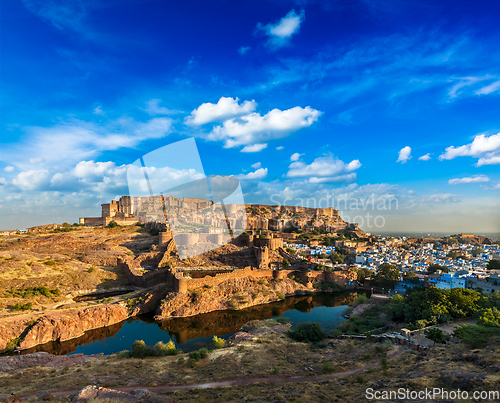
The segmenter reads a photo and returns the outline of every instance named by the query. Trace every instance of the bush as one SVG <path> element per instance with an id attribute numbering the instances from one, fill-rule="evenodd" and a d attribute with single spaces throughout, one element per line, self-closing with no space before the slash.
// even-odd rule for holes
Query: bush
<path id="1" fill-rule="evenodd" d="M 177 361 L 178 364 L 183 364 L 185 360 L 184 357 L 179 357 Z"/>
<path id="2" fill-rule="evenodd" d="M 166 344 L 165 344 L 161 341 L 155 344 L 154 349 L 155 355 L 158 356 L 176 355 L 177 354 L 177 350 L 173 341 L 171 340 Z"/>
<path id="3" fill-rule="evenodd" d="M 386 357 L 382 357 L 380 361 L 381 367 L 381 368 L 384 372 L 388 370 L 389 369 L 389 365 L 387 360 Z"/>
<path id="4" fill-rule="evenodd" d="M 206 358 L 208 355 L 208 349 L 206 348 L 201 348 L 199 351 L 201 359 Z"/>
<path id="5" fill-rule="evenodd" d="M 199 360 L 201 357 L 201 355 L 199 351 L 193 351 L 189 353 L 189 357 L 191 360 L 195 360 L 195 362 Z"/>
<path id="6" fill-rule="evenodd" d="M 147 354 L 147 347 L 144 341 L 142 340 L 136 340 L 132 345 L 132 347 L 130 353 L 131 356 L 137 358 L 144 358 Z"/>
<path id="7" fill-rule="evenodd" d="M 297 329 L 289 331 L 288 334 L 293 340 L 301 342 L 309 342 L 316 343 L 323 340 L 327 336 L 326 334 L 318 323 L 305 322 L 298 325 Z"/>
<path id="8" fill-rule="evenodd" d="M 487 342 L 490 337 L 500 334 L 500 329 L 493 327 L 489 327 L 478 325 L 463 325 L 461 326 L 457 326 L 454 335 L 459 338 L 468 346 L 472 348 L 476 348 L 483 347 Z"/>
<path id="9" fill-rule="evenodd" d="M 495 307 L 491 308 L 489 308 L 482 311 L 478 320 L 478 324 L 481 325 L 488 327 L 500 327 L 500 310 L 499 310 Z"/>
<path id="10" fill-rule="evenodd" d="M 212 341 L 213 344 L 216 349 L 225 347 L 225 340 L 214 335 Z"/>
<path id="11" fill-rule="evenodd" d="M 12 310 L 17 311 L 23 311 L 31 309 L 33 304 L 31 302 L 23 305 L 24 304 L 16 303 L 12 308 Z"/>
<path id="12" fill-rule="evenodd" d="M 280 300 L 284 300 L 286 298 L 284 294 L 278 291 L 276 291 L 276 295 L 278 296 Z"/>
<path id="13" fill-rule="evenodd" d="M 325 362 L 322 367 L 322 372 L 325 373 L 332 373 L 334 370 L 333 366 L 328 362 Z"/>
<path id="14" fill-rule="evenodd" d="M 442 330 L 438 328 L 434 327 L 425 330 L 424 333 L 427 338 L 435 343 L 445 343 L 445 336 Z"/>

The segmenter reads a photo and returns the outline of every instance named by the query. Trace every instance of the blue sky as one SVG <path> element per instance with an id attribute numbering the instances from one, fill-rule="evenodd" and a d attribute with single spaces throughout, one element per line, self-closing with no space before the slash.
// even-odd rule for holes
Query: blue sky
<path id="1" fill-rule="evenodd" d="M 247 203 L 338 206 L 346 218 L 360 222 L 366 231 L 500 232 L 500 54 L 499 5 L 491 1 L 212 1 L 6 1 L 2 1 L 0 28 L 1 132 L 0 149 L 0 229 L 19 228 L 51 222 L 76 222 L 78 217 L 99 215 L 100 204 L 128 192 L 125 170 L 139 157 L 158 148 L 194 136 L 206 175 L 236 175 L 240 180 Z"/>

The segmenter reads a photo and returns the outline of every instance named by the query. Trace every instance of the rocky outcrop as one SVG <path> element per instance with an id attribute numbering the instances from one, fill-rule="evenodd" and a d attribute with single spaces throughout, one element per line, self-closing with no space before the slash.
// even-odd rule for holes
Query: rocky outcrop
<path id="1" fill-rule="evenodd" d="M 53 341 L 65 341 L 83 336 L 85 332 L 89 330 L 113 325 L 133 316 L 152 311 L 156 306 L 163 295 L 159 287 L 149 292 L 144 292 L 134 298 L 129 306 L 123 302 L 96 306 L 87 308 L 50 314 L 40 317 L 33 323 L 27 323 L 27 319 L 11 320 L 0 325 L 0 350 L 5 349 L 9 341 L 19 337 L 18 349 L 27 349 L 31 347 Z"/>
<path id="2" fill-rule="evenodd" d="M 100 359 L 104 357 L 101 355 L 85 355 L 81 354 L 67 355 L 55 355 L 44 352 L 39 352 L 35 353 L 15 356 L 4 356 L 0 357 L 0 372 L 7 372 L 13 370 L 18 370 L 35 366 L 43 366 L 55 368 L 66 368 L 71 366 L 84 364 L 87 361 L 93 359 Z"/>
<path id="3" fill-rule="evenodd" d="M 202 287 L 186 293 L 181 293 L 175 292 L 168 294 L 157 309 L 155 319 L 160 320 L 169 318 L 191 316 L 214 311 L 232 309 L 239 309 L 256 305 L 264 304 L 282 299 L 285 295 L 303 294 L 310 289 L 290 279 L 271 280 L 271 279 L 258 281 L 250 277 L 231 279 L 213 287 Z"/>
<path id="4" fill-rule="evenodd" d="M 94 402 L 103 401 L 109 402 L 110 401 L 136 402 L 147 403 L 171 403 L 175 402 L 171 397 L 156 395 L 145 389 L 139 389 L 128 392 L 102 387 L 91 386 L 87 386 L 74 395 L 71 401 L 73 403 L 82 403 L 90 401 Z"/>

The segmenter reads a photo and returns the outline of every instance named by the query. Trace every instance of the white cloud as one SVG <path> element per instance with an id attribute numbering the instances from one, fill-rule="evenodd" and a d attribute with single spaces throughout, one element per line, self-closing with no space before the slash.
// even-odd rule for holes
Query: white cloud
<path id="1" fill-rule="evenodd" d="M 487 95 L 495 92 L 500 90 L 500 80 L 499 80 L 481 88 L 475 92 L 478 95 Z"/>
<path id="2" fill-rule="evenodd" d="M 38 162 L 40 157 L 49 164 L 68 160 L 70 165 L 82 160 L 92 158 L 104 151 L 114 150 L 125 147 L 131 148 L 148 139 L 157 139 L 165 136 L 172 131 L 172 119 L 164 117 L 157 117 L 144 122 L 139 122 L 129 118 L 123 118 L 111 121 L 104 125 L 72 119 L 50 127 L 29 127 L 25 129 L 27 136 L 11 146 L 3 147 L 0 151 L 0 159 L 6 161 L 16 161 L 16 164 L 22 164 L 31 159 Z M 27 166 L 25 170 L 31 169 Z"/>
<path id="3" fill-rule="evenodd" d="M 238 53 L 241 55 L 245 55 L 251 48 L 252 47 L 246 46 L 242 46 L 238 49 Z"/>
<path id="4" fill-rule="evenodd" d="M 484 175 L 476 175 L 472 177 L 457 178 L 451 179 L 447 182 L 452 185 L 462 184 L 475 183 L 482 183 L 489 182 L 490 178 Z"/>
<path id="5" fill-rule="evenodd" d="M 258 31 L 263 31 L 268 37 L 267 45 L 274 50 L 288 45 L 291 37 L 299 31 L 301 23 L 302 23 L 305 17 L 303 9 L 298 15 L 293 9 L 287 15 L 282 18 L 276 23 L 272 23 L 264 25 L 260 23 L 256 26 Z"/>
<path id="6" fill-rule="evenodd" d="M 294 153 L 290 158 L 290 161 L 297 161 L 300 157 L 303 154 L 298 153 Z"/>
<path id="7" fill-rule="evenodd" d="M 267 144 L 262 144 L 256 143 L 258 144 L 248 145 L 246 146 L 240 150 L 241 152 L 248 153 L 259 152 L 266 148 L 267 148 Z"/>
<path id="8" fill-rule="evenodd" d="M 255 171 L 247 174 L 236 175 L 239 180 L 260 180 L 266 177 L 268 172 L 268 168 L 260 168 Z"/>
<path id="9" fill-rule="evenodd" d="M 435 203 L 439 204 L 446 203 L 456 203 L 461 201 L 460 196 L 460 195 L 446 193 L 444 194 L 438 194 L 424 195 L 419 198 L 420 203 Z"/>
<path id="10" fill-rule="evenodd" d="M 428 153 L 418 158 L 418 160 L 425 161 L 427 161 L 431 159 L 430 153 Z"/>
<path id="11" fill-rule="evenodd" d="M 40 157 L 36 157 L 34 158 L 30 158 L 29 161 L 31 164 L 35 164 L 40 163 L 45 161 L 44 158 Z"/>
<path id="12" fill-rule="evenodd" d="M 173 110 L 172 110 L 168 108 L 159 106 L 159 105 L 161 101 L 160 99 L 152 99 L 148 101 L 147 100 L 144 110 L 146 112 L 151 116 L 160 115 L 167 115 L 180 113 L 183 111 Z"/>
<path id="13" fill-rule="evenodd" d="M 47 187 L 50 183 L 50 173 L 46 170 L 32 170 L 26 171 L 20 173 L 13 179 L 12 183 L 16 186 L 22 190 L 39 190 Z"/>
<path id="14" fill-rule="evenodd" d="M 251 113 L 256 109 L 257 104 L 254 100 L 250 101 L 244 101 L 241 105 L 238 103 L 239 99 L 237 98 L 225 97 L 221 97 L 217 104 L 209 103 L 205 103 L 201 105 L 196 109 L 192 111 L 190 116 L 186 117 L 185 123 L 192 126 L 197 126 L 212 122 L 222 121 Z"/>
<path id="15" fill-rule="evenodd" d="M 351 182 L 356 180 L 356 174 L 353 172 L 361 167 L 359 160 L 354 160 L 347 164 L 340 160 L 331 156 L 317 158 L 309 165 L 301 161 L 296 161 L 291 163 L 286 177 L 291 178 L 300 178 L 309 177 L 309 181 L 312 183 L 331 183 L 351 181 Z"/>
<path id="16" fill-rule="evenodd" d="M 4 168 L 5 173 L 6 172 L 10 172 L 14 171 L 15 168 L 12 166 L 8 166 Z"/>
<path id="17" fill-rule="evenodd" d="M 398 155 L 398 159 L 397 162 L 406 163 L 410 158 L 411 160 L 411 148 L 408 146 L 405 147 L 399 151 Z"/>
<path id="18" fill-rule="evenodd" d="M 7 180 L 5 178 L 1 177 L 0 178 L 0 186 L 3 186 L 7 184 Z"/>
<path id="19" fill-rule="evenodd" d="M 349 174 L 341 175 L 334 177 L 319 178 L 317 177 L 311 177 L 309 181 L 311 183 L 350 183 L 356 181 L 357 177 L 357 173 L 351 173 Z"/>
<path id="20" fill-rule="evenodd" d="M 261 162 L 258 162 L 251 165 L 251 167 L 255 169 L 257 169 L 261 167 Z"/>
<path id="21" fill-rule="evenodd" d="M 277 151 L 282 150 L 285 148 L 283 146 L 279 146 L 275 148 L 277 149 L 275 150 L 279 150 Z"/>
<path id="22" fill-rule="evenodd" d="M 225 141 L 224 147 L 229 148 L 258 143 L 264 143 L 274 139 L 283 138 L 300 129 L 312 125 L 321 115 L 320 111 L 313 109 L 308 106 L 304 108 L 298 106 L 287 110 L 274 109 L 263 116 L 257 113 L 252 113 L 241 117 L 237 119 L 233 118 L 225 121 L 221 126 L 216 126 L 206 138 L 212 141 Z"/>
<path id="23" fill-rule="evenodd" d="M 463 156 L 469 156 L 479 158 L 476 166 L 500 164 L 500 133 L 494 135 L 488 136 L 484 134 L 477 135 L 471 143 L 457 147 L 451 146 L 446 148 L 445 152 L 438 158 L 441 160 L 449 160 Z"/>
<path id="24" fill-rule="evenodd" d="M 103 115 L 105 114 L 103 110 L 102 111 L 102 106 L 100 105 L 95 108 L 94 107 L 93 114 L 98 115 L 104 116 Z"/>

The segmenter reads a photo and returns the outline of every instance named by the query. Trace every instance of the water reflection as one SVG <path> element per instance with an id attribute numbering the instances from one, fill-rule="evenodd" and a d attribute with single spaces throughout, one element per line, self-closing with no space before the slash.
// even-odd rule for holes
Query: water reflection
<path id="1" fill-rule="evenodd" d="M 318 322 L 325 328 L 332 328 L 343 320 L 342 315 L 348 304 L 354 300 L 356 293 L 329 294 L 325 293 L 309 296 L 299 296 L 289 297 L 282 301 L 247 308 L 236 311 L 218 311 L 185 318 L 179 318 L 156 322 L 152 314 L 146 314 L 106 327 L 87 331 L 83 337 L 63 342 L 52 342 L 37 346 L 23 351 L 22 354 L 43 351 L 54 354 L 84 353 L 89 354 L 112 354 L 129 348 L 135 340 L 142 339 L 148 344 L 152 345 L 159 341 L 167 341 L 171 339 L 184 351 L 190 351 L 208 345 L 214 334 L 220 337 L 227 338 L 240 329 L 242 325 L 252 320 L 259 320 L 283 316 L 287 317 L 296 324 L 307 321 Z"/>

